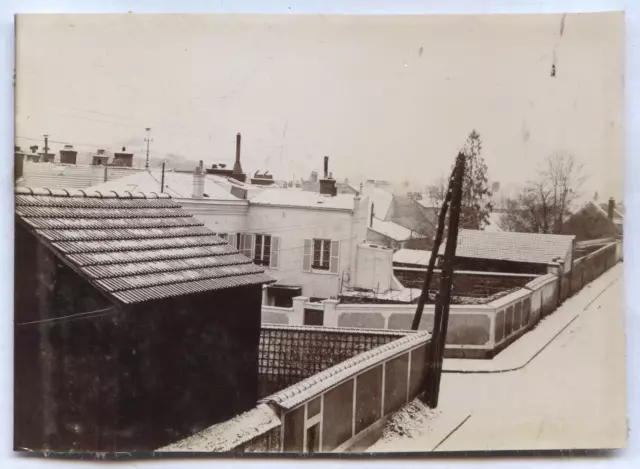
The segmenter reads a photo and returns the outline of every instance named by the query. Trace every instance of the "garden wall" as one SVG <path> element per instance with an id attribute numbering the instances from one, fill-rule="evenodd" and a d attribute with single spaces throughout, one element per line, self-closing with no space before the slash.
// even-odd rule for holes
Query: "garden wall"
<path id="1" fill-rule="evenodd" d="M 538 276 L 526 275 L 499 274 L 498 278 L 507 278 L 519 282 L 527 280 L 520 289 L 501 298 L 479 305 L 451 305 L 446 343 L 445 358 L 491 358 L 523 334 L 534 327 L 540 320 L 557 309 L 566 299 L 580 291 L 584 286 L 621 260 L 622 252 L 620 243 L 612 243 L 574 261 L 571 271 L 563 274 L 560 264 L 549 265 L 550 273 Z M 263 322 L 276 320 L 284 324 L 304 324 L 307 317 L 305 311 L 312 309 L 319 311 L 321 324 L 333 327 L 361 328 L 395 330 L 410 330 L 416 306 L 412 304 L 341 304 L 336 300 L 326 300 L 321 303 L 310 303 L 307 297 L 296 297 L 292 308 L 263 307 Z M 419 329 L 432 331 L 434 314 L 434 304 L 426 304 Z"/>
<path id="2" fill-rule="evenodd" d="M 209 428 L 197 434 L 161 449 L 157 452 L 195 452 L 210 451 L 233 452 L 283 452 L 306 453 L 355 451 L 365 449 L 379 437 L 387 417 L 422 393 L 425 384 L 430 334 L 422 332 L 402 332 L 402 337 L 359 354 L 261 400 L 255 408 L 235 418 Z"/>

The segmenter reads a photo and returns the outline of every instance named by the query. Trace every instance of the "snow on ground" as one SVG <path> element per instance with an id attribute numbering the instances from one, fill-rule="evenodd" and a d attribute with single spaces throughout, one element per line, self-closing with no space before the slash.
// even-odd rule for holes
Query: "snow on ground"
<path id="1" fill-rule="evenodd" d="M 444 414 L 451 408 L 463 402 L 471 407 L 473 416 L 439 447 L 438 451 L 533 450 L 581 449 L 615 448 L 624 445 L 626 435 L 624 316 L 622 290 L 623 267 L 619 264 L 607 273 L 618 277 L 607 283 L 593 282 L 593 289 L 584 289 L 574 299 L 589 298 L 587 304 L 577 301 L 564 305 L 575 308 L 582 306 L 579 316 L 525 367 L 517 371 L 489 374 L 443 374 L 440 403 Z"/>
<path id="2" fill-rule="evenodd" d="M 384 431 L 382 438 L 368 450 L 375 452 L 421 451 L 471 451 L 593 449 L 624 447 L 627 435 L 626 416 L 624 323 L 622 288 L 623 266 L 618 264 L 563 305 L 545 324 L 558 313 L 578 317 L 548 343 L 536 337 L 537 329 L 529 333 L 530 341 L 538 341 L 537 355 L 522 369 L 502 373 L 443 373 L 438 410 L 434 412 L 414 401 L 394 415 Z"/>
<path id="3" fill-rule="evenodd" d="M 385 452 L 400 451 L 399 447 L 403 441 L 415 439 L 419 437 L 425 438 L 425 434 L 433 433 L 432 423 L 440 416 L 442 412 L 436 409 L 431 409 L 419 399 L 415 399 L 396 412 L 387 420 L 381 437 L 375 444 L 368 448 L 367 452 Z"/>

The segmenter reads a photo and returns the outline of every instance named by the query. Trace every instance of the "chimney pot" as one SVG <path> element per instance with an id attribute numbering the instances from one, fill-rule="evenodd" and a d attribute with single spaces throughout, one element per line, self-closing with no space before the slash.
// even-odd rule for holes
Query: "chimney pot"
<path id="1" fill-rule="evenodd" d="M 608 216 L 609 220 L 613 220 L 614 216 L 615 204 L 615 200 L 612 198 L 610 198 L 608 204 Z"/>
<path id="2" fill-rule="evenodd" d="M 324 158 L 324 178 L 327 179 L 328 175 L 328 166 L 329 158 L 330 157 L 326 156 Z"/>

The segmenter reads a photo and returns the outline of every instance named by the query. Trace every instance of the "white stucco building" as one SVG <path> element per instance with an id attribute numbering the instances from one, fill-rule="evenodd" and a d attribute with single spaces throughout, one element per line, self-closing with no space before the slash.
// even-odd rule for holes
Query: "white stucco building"
<path id="1" fill-rule="evenodd" d="M 357 286 L 361 288 L 387 288 L 391 279 L 381 279 L 380 272 L 392 272 L 390 259 L 389 266 L 379 267 L 376 276 L 366 275 L 367 265 L 358 254 L 358 246 L 363 244 L 367 237 L 367 221 L 370 208 L 369 197 L 349 194 L 336 194 L 334 179 L 322 179 L 321 193 L 274 187 L 258 187 L 213 175 L 195 175 L 190 173 L 166 172 L 162 189 L 208 227 L 258 264 L 267 268 L 269 275 L 277 279 L 277 283 L 265 289 L 264 304 L 288 306 L 294 296 L 304 296 L 318 300 L 338 297 L 342 289 Z M 161 173 L 141 172 L 128 177 L 98 185 L 91 188 L 104 192 L 111 190 L 138 192 L 160 192 Z M 358 258 L 364 272 L 358 281 Z"/>

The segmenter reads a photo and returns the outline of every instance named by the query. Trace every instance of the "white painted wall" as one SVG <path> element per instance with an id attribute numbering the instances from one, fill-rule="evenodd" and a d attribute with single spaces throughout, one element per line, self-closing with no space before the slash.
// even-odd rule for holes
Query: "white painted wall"
<path id="1" fill-rule="evenodd" d="M 353 287 L 375 290 L 383 293 L 391 289 L 393 273 L 393 250 L 384 248 L 376 247 L 366 244 L 361 244 L 357 246 L 356 272 L 356 281 Z"/>
<path id="2" fill-rule="evenodd" d="M 342 275 L 348 282 L 351 273 L 355 271 L 355 246 L 366 238 L 366 204 L 362 200 L 358 203 L 355 213 L 346 211 L 253 205 L 249 206 L 246 232 L 257 234 L 267 234 L 278 238 L 278 268 L 267 268 L 268 273 L 281 284 L 302 286 L 302 296 L 328 298 L 338 296 Z M 339 242 L 339 251 L 337 272 L 320 271 L 303 272 L 304 242 L 315 238 L 328 239 Z"/>
<path id="3" fill-rule="evenodd" d="M 227 201 L 219 201 L 186 199 L 182 200 L 178 199 L 173 199 L 181 204 L 183 208 L 205 224 L 206 227 L 217 233 L 236 233 L 245 231 L 247 228 L 247 216 L 249 206 L 247 200 Z"/>

